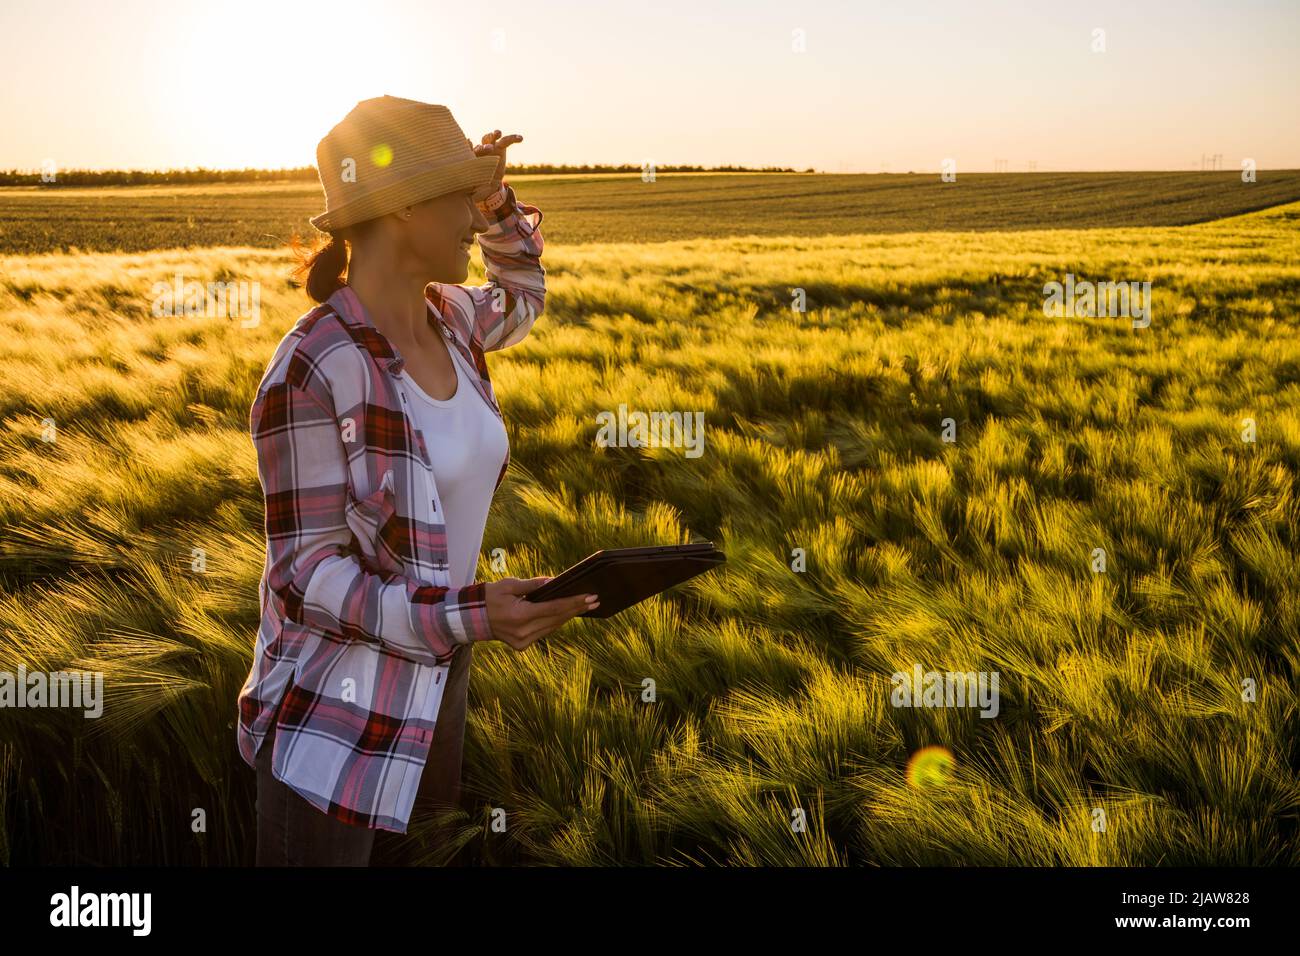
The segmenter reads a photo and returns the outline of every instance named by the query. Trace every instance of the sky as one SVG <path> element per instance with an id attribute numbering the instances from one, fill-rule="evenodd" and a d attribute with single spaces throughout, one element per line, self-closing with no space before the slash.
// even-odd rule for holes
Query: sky
<path id="1" fill-rule="evenodd" d="M 832 172 L 937 171 L 950 159 L 956 171 L 1201 169 L 1202 156 L 1219 154 L 1225 171 L 1253 158 L 1260 169 L 1300 168 L 1300 0 L 1124 0 L 1117 2 L 922 0 L 853 3 L 846 0 L 501 0 L 452 4 L 433 0 L 168 0 L 4 0 L 0 5 L 0 169 L 77 168 L 274 168 L 313 165 L 317 141 L 359 100 L 385 94 L 445 104 L 475 143 L 491 128 L 525 137 L 509 151 L 511 163 L 783 166 Z"/>

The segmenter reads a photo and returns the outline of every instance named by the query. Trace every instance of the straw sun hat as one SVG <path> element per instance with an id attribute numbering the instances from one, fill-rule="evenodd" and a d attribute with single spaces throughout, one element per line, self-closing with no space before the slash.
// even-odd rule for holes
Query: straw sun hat
<path id="1" fill-rule="evenodd" d="M 475 187 L 477 199 L 493 178 L 499 161 L 496 155 L 476 156 L 470 143 L 447 107 L 387 95 L 361 101 L 318 143 L 317 165 L 326 200 L 326 211 L 309 220 L 319 231 L 330 232 L 454 191 Z"/>

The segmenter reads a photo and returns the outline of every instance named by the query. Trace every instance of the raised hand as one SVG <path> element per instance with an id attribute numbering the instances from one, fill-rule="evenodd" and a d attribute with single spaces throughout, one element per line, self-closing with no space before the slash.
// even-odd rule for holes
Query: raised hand
<path id="1" fill-rule="evenodd" d="M 504 175 L 507 161 L 506 154 L 508 147 L 523 140 L 522 135 L 514 134 L 503 136 L 499 129 L 483 134 L 481 145 L 470 144 L 476 156 L 493 155 L 498 156 L 498 164 L 492 181 L 499 185 Z"/>

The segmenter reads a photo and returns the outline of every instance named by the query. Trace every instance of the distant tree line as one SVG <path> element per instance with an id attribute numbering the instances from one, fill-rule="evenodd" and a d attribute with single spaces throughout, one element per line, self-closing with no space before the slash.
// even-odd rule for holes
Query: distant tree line
<path id="1" fill-rule="evenodd" d="M 88 170 L 78 169 L 56 170 L 52 181 L 46 183 L 41 170 L 0 170 L 0 185 L 12 186 L 23 185 L 54 187 L 130 185 L 167 185 L 256 182 L 318 182 L 318 173 L 314 166 L 287 169 L 256 169 L 222 170 L 202 168 L 151 171 L 143 170 Z M 510 166 L 507 175 L 625 173 L 642 172 L 641 165 L 541 165 Z M 654 172 L 708 172 L 791 173 L 799 171 L 792 168 L 768 166 L 757 168 L 729 165 L 708 167 L 692 165 L 657 165 Z M 802 171 L 811 174 L 815 169 L 809 168 Z"/>

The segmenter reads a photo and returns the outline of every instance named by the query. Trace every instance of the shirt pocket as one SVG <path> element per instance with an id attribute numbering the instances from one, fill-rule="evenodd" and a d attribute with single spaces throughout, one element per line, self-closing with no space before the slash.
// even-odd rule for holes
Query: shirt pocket
<path id="1" fill-rule="evenodd" d="M 398 573 L 403 567 L 400 523 L 397 514 L 393 470 L 386 470 L 378 488 L 365 498 L 356 498 L 352 488 L 348 487 L 348 498 L 345 508 L 345 519 L 362 557 L 374 570 Z"/>

